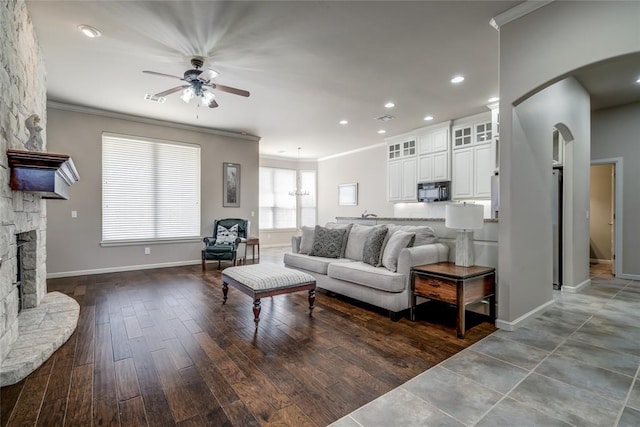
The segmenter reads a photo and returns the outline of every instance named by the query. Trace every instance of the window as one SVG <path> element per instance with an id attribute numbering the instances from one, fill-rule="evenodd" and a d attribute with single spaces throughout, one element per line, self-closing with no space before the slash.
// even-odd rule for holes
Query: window
<path id="1" fill-rule="evenodd" d="M 289 191 L 295 189 L 296 185 L 296 171 L 289 169 L 283 169 L 264 167 L 259 167 L 259 210 L 260 214 L 259 223 L 260 229 L 291 229 L 296 228 L 296 197 L 289 195 Z"/>
<path id="2" fill-rule="evenodd" d="M 200 147 L 196 145 L 103 133 L 102 138 L 102 202 L 102 245 L 124 244 L 145 241 L 165 241 L 199 239 L 200 229 Z"/>
<path id="3" fill-rule="evenodd" d="M 317 201 L 316 192 L 316 171 L 312 170 L 307 171 L 300 171 L 301 179 L 301 189 L 309 191 L 309 195 L 301 196 L 300 199 L 300 227 L 305 226 L 316 226 L 316 205 Z"/>

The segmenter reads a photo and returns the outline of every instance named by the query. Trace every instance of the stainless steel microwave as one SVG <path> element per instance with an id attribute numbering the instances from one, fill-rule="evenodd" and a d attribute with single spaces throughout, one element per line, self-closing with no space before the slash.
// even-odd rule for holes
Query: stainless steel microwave
<path id="1" fill-rule="evenodd" d="M 443 182 L 438 182 L 418 183 L 417 188 L 417 196 L 418 202 L 435 202 L 446 201 L 450 200 L 450 181 L 441 181 Z"/>

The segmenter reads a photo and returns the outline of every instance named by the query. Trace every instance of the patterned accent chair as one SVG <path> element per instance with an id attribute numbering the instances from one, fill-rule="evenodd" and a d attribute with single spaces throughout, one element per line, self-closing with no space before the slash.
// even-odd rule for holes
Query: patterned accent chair
<path id="1" fill-rule="evenodd" d="M 221 269 L 220 261 L 224 260 L 231 261 L 235 267 L 239 259 L 244 259 L 246 250 L 247 231 L 248 221 L 243 219 L 235 218 L 222 219 L 215 220 L 213 228 L 213 237 L 204 237 L 203 241 L 205 246 L 202 252 L 202 269 L 206 271 L 206 260 L 218 260 L 218 269 Z"/>

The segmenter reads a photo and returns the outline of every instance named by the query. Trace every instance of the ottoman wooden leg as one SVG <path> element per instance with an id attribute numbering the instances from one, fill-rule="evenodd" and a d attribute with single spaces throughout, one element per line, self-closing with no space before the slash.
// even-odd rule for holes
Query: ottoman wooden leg
<path id="1" fill-rule="evenodd" d="M 311 289 L 310 291 L 309 289 L 309 294 L 308 298 L 309 304 L 309 315 L 311 316 L 315 301 L 315 289 Z"/>
<path id="2" fill-rule="evenodd" d="M 225 282 L 223 282 L 223 289 L 222 287 L 223 293 L 223 305 L 225 304 L 227 300 L 228 288 L 228 284 Z"/>
<path id="3" fill-rule="evenodd" d="M 253 314 L 254 312 L 254 320 L 256 328 L 258 327 L 260 311 L 261 311 L 261 302 L 259 298 L 256 298 L 254 301 Z"/>

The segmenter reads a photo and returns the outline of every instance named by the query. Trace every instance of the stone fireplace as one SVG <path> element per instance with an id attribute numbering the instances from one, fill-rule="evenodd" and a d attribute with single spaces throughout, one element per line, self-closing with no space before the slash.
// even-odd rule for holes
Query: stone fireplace
<path id="1" fill-rule="evenodd" d="M 0 16 L 4 35 L 0 40 L 0 87 L 4 88 L 0 101 L 0 386 L 17 382 L 44 362 L 72 333 L 77 322 L 78 306 L 74 300 L 58 293 L 47 294 L 46 275 L 46 202 L 40 195 L 24 191 L 13 191 L 10 185 L 12 169 L 7 154 L 9 150 L 24 150 L 29 134 L 24 121 L 34 114 L 39 115 L 41 128 L 46 129 L 46 76 L 39 44 L 30 19 L 26 2 L 0 1 Z M 44 142 L 42 150 L 46 150 L 46 130 L 41 135 Z M 16 285 L 20 274 L 20 288 Z"/>

